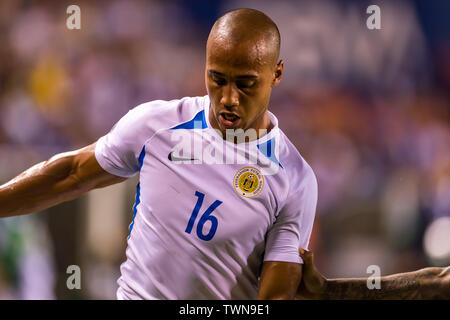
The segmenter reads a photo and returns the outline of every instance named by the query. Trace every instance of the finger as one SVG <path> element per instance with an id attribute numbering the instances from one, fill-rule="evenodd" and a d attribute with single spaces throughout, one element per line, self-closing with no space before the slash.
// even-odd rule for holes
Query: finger
<path id="1" fill-rule="evenodd" d="M 450 273 L 450 266 L 446 267 L 445 266 L 445 270 L 444 268 L 443 271 L 437 276 L 439 277 L 443 277 Z"/>
<path id="2" fill-rule="evenodd" d="M 312 266 L 313 262 L 313 253 L 304 249 L 299 249 L 299 253 L 305 264 L 309 265 L 310 263 Z"/>

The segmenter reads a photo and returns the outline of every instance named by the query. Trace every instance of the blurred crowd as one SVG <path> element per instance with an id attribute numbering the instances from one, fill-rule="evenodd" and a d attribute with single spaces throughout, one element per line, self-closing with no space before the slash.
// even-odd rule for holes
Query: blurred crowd
<path id="1" fill-rule="evenodd" d="M 384 274 L 408 271 L 432 265 L 450 265 L 450 21 L 450 3 L 443 1 L 333 1 L 329 0 L 263 1 L 76 1 L 81 10 L 81 30 L 69 30 L 66 25 L 68 1 L 7 1 L 0 1 L 0 185 L 32 165 L 58 153 L 76 149 L 92 143 L 107 132 L 128 110 L 141 103 L 156 99 L 173 99 L 207 94 L 204 83 L 205 44 L 210 27 L 219 16 L 232 8 L 247 7 L 262 10 L 278 24 L 282 38 L 281 58 L 285 61 L 285 72 L 282 82 L 272 93 L 270 109 L 278 117 L 281 127 L 315 171 L 319 186 L 319 202 L 310 248 L 314 251 L 318 268 L 328 277 L 365 276 L 368 265 L 378 265 Z M 33 215 L 0 219 L 0 298 L 37 299 L 71 298 L 98 299 L 114 298 L 120 263 L 125 259 L 127 225 L 131 222 L 136 178 L 121 185 L 94 192 L 79 199 Z M 68 265 L 80 265 L 82 272 L 82 290 L 67 290 Z M 381 9 L 381 30 L 368 30 L 366 7 L 377 3 Z"/>

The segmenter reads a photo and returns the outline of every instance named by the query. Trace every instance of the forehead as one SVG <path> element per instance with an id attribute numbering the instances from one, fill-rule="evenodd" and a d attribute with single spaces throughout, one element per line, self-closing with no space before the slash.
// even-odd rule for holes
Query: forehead
<path id="1" fill-rule="evenodd" d="M 251 71 L 262 72 L 266 67 L 270 66 L 271 61 L 271 57 L 268 51 L 267 45 L 263 40 L 255 41 L 247 41 L 237 43 L 224 38 L 217 38 L 213 39 L 209 39 L 206 51 L 206 58 L 207 68 L 220 69 L 235 69 L 240 71 L 240 73 L 244 73 L 247 71 Z"/>

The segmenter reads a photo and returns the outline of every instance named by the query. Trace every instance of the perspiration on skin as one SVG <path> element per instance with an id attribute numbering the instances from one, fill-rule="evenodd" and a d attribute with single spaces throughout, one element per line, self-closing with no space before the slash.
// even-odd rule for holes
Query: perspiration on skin
<path id="1" fill-rule="evenodd" d="M 263 13 L 250 9 L 239 9 L 228 13 L 217 20 L 212 29 L 208 38 L 206 49 L 206 60 L 205 81 L 208 93 L 211 100 L 211 106 L 210 121 L 212 125 L 220 130 L 224 137 L 226 128 L 241 129 L 267 129 L 269 132 L 272 126 L 267 112 L 272 88 L 276 86 L 281 80 L 284 64 L 282 60 L 278 61 L 280 49 L 280 37 L 278 29 L 273 21 Z M 222 119 L 224 114 L 239 118 L 231 123 Z"/>
<path id="2" fill-rule="evenodd" d="M 241 9 L 230 12 L 218 19 L 212 28 L 207 41 L 207 47 L 213 44 L 220 44 L 222 48 L 232 53 L 237 46 L 243 45 L 247 47 L 247 51 L 252 58 L 259 63 L 268 63 L 275 65 L 278 61 L 280 50 L 280 35 L 277 27 L 273 21 L 263 13 L 250 9 Z"/>

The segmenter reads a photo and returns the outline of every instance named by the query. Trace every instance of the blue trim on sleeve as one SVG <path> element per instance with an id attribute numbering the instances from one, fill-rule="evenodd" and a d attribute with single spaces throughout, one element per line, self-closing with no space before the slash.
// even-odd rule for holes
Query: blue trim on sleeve
<path id="1" fill-rule="evenodd" d="M 145 157 L 145 145 L 144 145 L 138 159 L 139 166 L 139 170 L 140 172 L 143 165 L 143 161 Z"/>
<path id="2" fill-rule="evenodd" d="M 274 163 L 279 165 L 279 167 L 283 168 L 283 166 L 279 162 L 275 155 L 272 151 L 274 149 L 275 143 L 275 138 L 272 138 L 264 143 L 260 144 L 257 145 L 258 149 L 268 158 Z"/>
<path id="3" fill-rule="evenodd" d="M 140 203 L 140 183 L 138 183 L 136 188 L 136 192 L 135 203 L 133 207 L 133 218 L 132 222 L 129 227 L 129 234 L 128 239 L 130 238 L 132 229 L 133 229 L 135 219 L 137 211 L 137 207 Z M 141 171 L 146 152 L 145 151 L 145 145 L 144 145 L 138 159 L 139 165 L 139 172 Z"/>
<path id="4" fill-rule="evenodd" d="M 203 129 L 207 128 L 207 124 L 206 122 L 204 110 L 201 110 L 201 111 L 197 113 L 193 119 L 189 121 L 176 126 L 170 129 L 173 129 L 171 130 L 178 129 Z"/>

